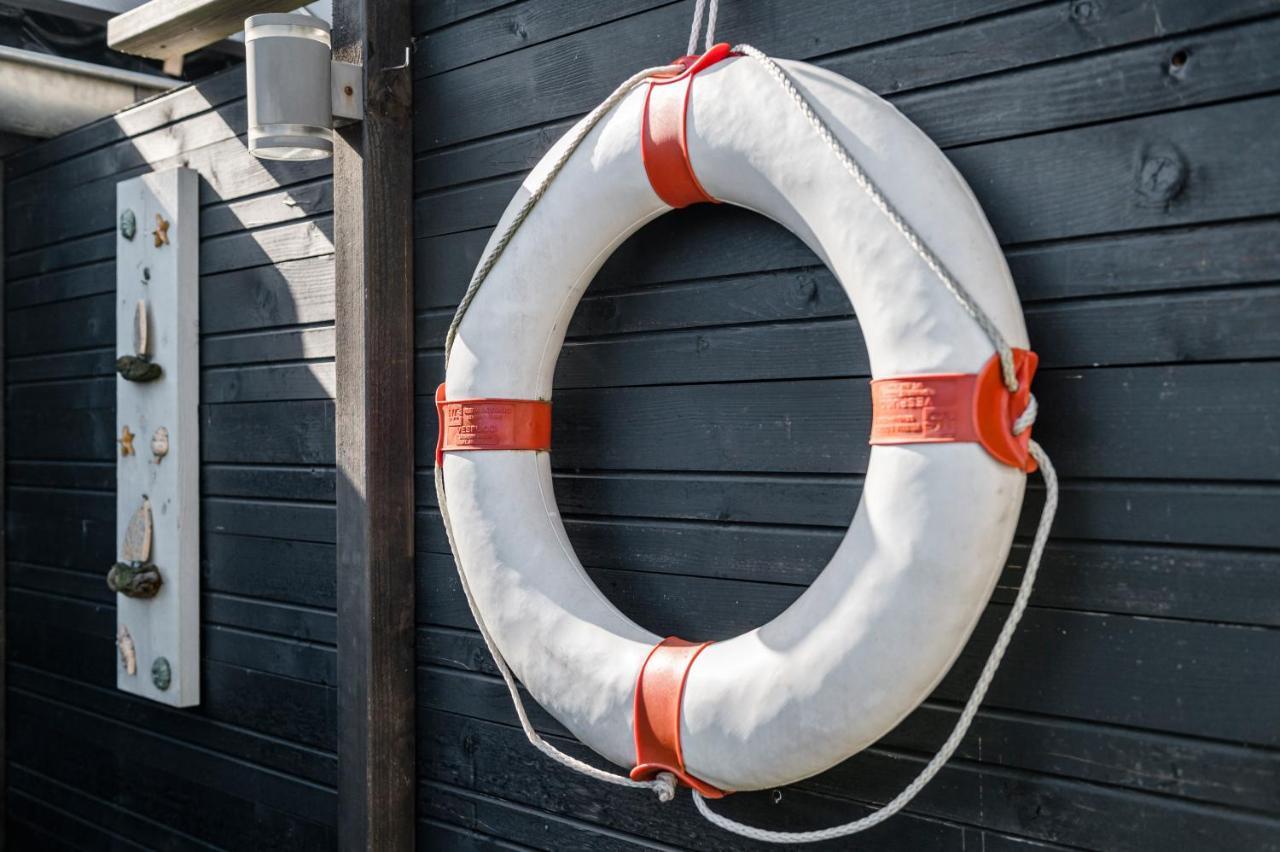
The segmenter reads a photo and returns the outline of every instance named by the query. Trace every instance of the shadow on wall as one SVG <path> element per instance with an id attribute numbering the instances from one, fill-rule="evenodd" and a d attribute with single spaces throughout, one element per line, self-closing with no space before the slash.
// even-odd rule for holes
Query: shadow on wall
<path id="1" fill-rule="evenodd" d="M 16 690 L 9 717 L 14 762 L 105 804 L 99 806 L 146 814 L 162 826 L 230 848 L 258 848 L 291 836 L 304 848 L 328 848 L 333 842 L 335 759 L 334 332 L 332 193 L 329 162 L 277 163 L 258 160 L 247 152 L 243 71 L 238 68 L 53 140 L 38 153 L 49 161 L 10 182 L 6 202 L 8 397 L 8 458 L 12 487 L 7 525 L 10 560 L 10 661 Z M 200 173 L 202 704 L 181 712 L 115 692 L 114 599 L 103 579 L 115 556 L 115 186 L 123 179 L 182 165 Z M 159 772 L 154 755 L 168 753 Z M 143 828 L 124 824 L 126 837 Z"/>

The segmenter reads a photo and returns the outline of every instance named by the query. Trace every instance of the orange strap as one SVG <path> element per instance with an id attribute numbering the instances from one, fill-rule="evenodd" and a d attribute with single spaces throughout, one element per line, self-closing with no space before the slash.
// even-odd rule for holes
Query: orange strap
<path id="1" fill-rule="evenodd" d="M 700 57 L 686 56 L 673 63 L 683 65 L 685 70 L 676 76 L 652 81 L 647 92 L 642 127 L 642 156 L 647 175 L 656 194 L 671 207 L 680 208 L 699 202 L 719 203 L 702 189 L 689 160 L 686 131 L 686 114 L 693 78 L 698 72 L 728 56 L 731 50 L 728 44 L 722 43 L 714 46 Z"/>
<path id="2" fill-rule="evenodd" d="M 993 356 L 977 374 L 930 374 L 895 377 L 871 381 L 873 411 L 870 443 L 874 445 L 926 443 L 978 442 L 998 461 L 1031 473 L 1037 468 L 1029 453 L 1030 427 L 1017 437 L 1012 433 L 1013 424 L 1026 408 L 1030 398 L 1030 385 L 1039 357 L 1028 350 L 1012 349 L 1019 388 L 1016 393 L 1010 393 L 1003 383 L 998 356 Z"/>
<path id="3" fill-rule="evenodd" d="M 691 643 L 675 637 L 667 637 L 651 650 L 638 675 L 634 703 L 634 738 L 636 749 L 636 765 L 629 774 L 633 780 L 650 780 L 662 772 L 670 772 L 682 782 L 708 798 L 724 797 L 724 792 L 688 774 L 685 770 L 680 738 L 680 718 L 682 697 L 689 670 L 695 659 L 711 642 Z"/>
<path id="4" fill-rule="evenodd" d="M 436 465 L 440 466 L 445 451 L 504 450 L 522 450 L 549 451 L 551 432 L 551 403 L 546 401 L 509 399 L 491 399 L 445 400 L 445 384 L 438 386 L 435 398 L 438 418 L 438 437 L 436 449 Z"/>

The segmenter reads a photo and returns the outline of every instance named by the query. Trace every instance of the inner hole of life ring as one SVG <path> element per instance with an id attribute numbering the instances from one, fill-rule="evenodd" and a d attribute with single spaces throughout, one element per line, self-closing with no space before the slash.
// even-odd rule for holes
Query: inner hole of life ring
<path id="1" fill-rule="evenodd" d="M 798 238 L 766 217 L 728 205 L 700 205 L 667 213 L 623 243 L 596 276 L 574 314 L 554 375 L 552 460 L 556 497 L 571 544 L 597 586 L 628 617 L 659 636 L 677 635 L 692 641 L 727 639 L 768 622 L 797 599 L 831 559 L 857 508 L 869 453 L 869 370 L 866 349 L 848 298 L 832 273 Z"/>

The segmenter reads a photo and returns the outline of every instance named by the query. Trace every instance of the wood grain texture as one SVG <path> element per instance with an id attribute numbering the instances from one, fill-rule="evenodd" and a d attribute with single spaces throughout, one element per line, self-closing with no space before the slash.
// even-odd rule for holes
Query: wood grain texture
<path id="1" fill-rule="evenodd" d="M 413 544 L 413 478 L 411 196 L 411 78 L 407 58 L 410 10 L 408 1 L 339 0 L 335 4 L 334 59 L 364 65 L 366 116 L 336 133 L 333 182 L 337 361 L 335 426 L 336 460 L 338 608 L 339 846 L 353 850 L 409 850 L 414 843 Z"/>
<path id="2" fill-rule="evenodd" d="M 1275 398 L 1280 234 L 1275 141 L 1277 6 L 1274 0 L 856 3 L 722 3 L 719 35 L 825 66 L 882 93 L 945 145 L 997 226 L 1047 370 L 1036 385 L 1047 414 L 1037 430 L 1067 477 L 1053 542 L 1016 650 L 953 765 L 910 811 L 862 839 L 866 848 L 1274 848 L 1280 773 L 1274 739 L 1278 556 Z M 9 741 L 28 740 L 10 766 L 8 841 L 14 848 L 332 848 L 338 841 L 339 653 L 338 494 L 335 257 L 343 210 L 325 164 L 262 163 L 245 153 L 244 73 L 234 69 L 9 157 L 4 236 L 5 360 Z M 692 208 L 654 221 L 607 262 L 574 318 L 557 377 L 556 493 L 573 543 L 597 585 L 631 617 L 654 628 L 726 636 L 769 619 L 797 596 L 828 559 L 859 498 L 865 457 L 865 353 L 847 301 L 810 251 L 772 224 L 743 211 Z M 95 570 L 113 548 L 113 187 L 120 180 L 181 164 L 201 171 L 202 574 L 204 709 L 179 716 L 111 690 L 112 606 Z M 434 417 L 424 402 L 439 375 L 441 335 L 501 208 L 533 162 L 630 67 L 663 61 L 684 48 L 690 2 L 414 2 L 416 97 L 412 172 L 416 413 L 411 433 L 420 451 L 434 442 Z M 425 451 L 416 470 L 417 843 L 424 848 L 745 848 L 696 819 L 685 798 L 665 808 L 558 772 L 526 744 L 470 621 L 438 524 Z M 1018 539 L 981 630 L 938 692 L 871 752 L 803 786 L 720 805 L 762 825 L 801 828 L 838 823 L 889 797 L 945 734 L 1026 557 Z M 1025 538 L 1043 497 L 1034 482 L 1018 530 Z"/>
<path id="3" fill-rule="evenodd" d="M 7 824 L 8 758 L 7 746 L 9 731 L 7 724 L 8 658 L 7 641 L 8 625 L 7 612 L 8 560 L 6 530 L 0 528 L 0 826 Z M 0 317 L 7 317 L 6 251 L 5 246 L 6 223 L 5 219 L 7 174 L 5 162 L 0 162 Z M 8 360 L 8 337 L 4 329 L 0 329 L 0 388 L 5 387 L 8 380 L 6 365 Z M 0 464 L 0 518 L 7 517 L 7 503 L 8 483 L 6 472 L 7 465 Z M 0 447 L 6 446 L 7 410 L 4 401 L 0 398 Z M 6 832 L 0 830 L 0 852 L 7 848 Z"/>
<path id="4" fill-rule="evenodd" d="M 107 41 L 111 48 L 122 52 L 157 59 L 179 58 L 218 41 L 243 29 L 245 17 L 264 12 L 288 12 L 303 4 L 298 0 L 151 0 L 108 20 Z"/>
<path id="5" fill-rule="evenodd" d="M 903 40 L 897 47 L 911 55 L 945 57 L 941 68 L 933 64 L 932 80 L 940 73 L 954 79 L 1030 65 L 1024 72 L 996 75 L 971 87 L 958 86 L 955 96 L 932 112 L 904 111 L 944 144 L 954 144 L 957 138 L 992 132 L 1008 135 L 1041 123 L 1060 108 L 1080 117 L 1136 97 L 1172 98 L 1176 91 L 1154 76 L 1130 80 L 1117 76 L 1092 89 L 1089 99 L 1076 97 L 1062 75 L 1069 66 L 1043 63 L 1103 47 L 1125 45 L 1140 34 L 1148 39 L 1254 16 L 1275 8 L 1269 0 L 1207 5 L 1188 0 L 1146 0 L 1091 6 L 1084 22 L 1069 3 L 1053 4 L 1049 12 L 1014 22 L 1022 38 L 1013 40 L 1008 22 L 979 16 L 996 8 L 1020 5 L 1015 1 L 981 7 L 934 2 L 907 9 L 869 3 L 852 10 L 840 3 L 799 4 L 755 3 L 724 11 L 719 30 L 727 39 L 751 41 L 771 55 L 806 60 L 972 18 L 977 20 L 954 44 L 963 44 L 960 74 L 952 78 L 947 60 L 956 48 L 930 44 L 938 38 L 932 34 Z M 666 61 L 685 48 L 690 11 L 678 3 L 424 79 L 415 92 L 420 134 L 415 143 L 421 151 L 438 148 L 583 113 L 608 94 L 621 76 L 614 68 L 640 68 Z M 1026 109 L 991 109 L 987 98 L 994 89 Z M 1175 47 L 1164 46 L 1162 60 L 1149 69 L 1152 75 L 1162 74 Z M 857 80 L 861 77 L 849 55 L 839 70 Z M 908 89 L 909 63 L 893 90 Z M 1125 67 L 1117 55 L 1093 67 Z M 987 102 L 988 108 L 973 112 L 970 97 Z M 592 49 L 607 39 L 612 44 L 608 52 Z M 738 16 L 742 29 L 731 31 L 731 16 Z M 1089 82 L 1093 75 L 1077 73 L 1077 83 Z M 426 123 L 427 113 L 450 119 Z M 978 49 L 989 37 L 998 48 Z M 1138 53 L 1151 47 L 1134 46 L 1123 49 Z M 644 31 L 644 39 L 623 36 Z"/>

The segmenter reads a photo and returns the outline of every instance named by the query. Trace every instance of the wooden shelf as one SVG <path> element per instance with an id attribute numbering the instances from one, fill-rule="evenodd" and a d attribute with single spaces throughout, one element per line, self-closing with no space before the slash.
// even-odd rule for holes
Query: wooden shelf
<path id="1" fill-rule="evenodd" d="M 115 50 L 134 55 L 163 60 L 181 57 L 242 30 L 245 18 L 254 14 L 291 11 L 305 5 L 301 0 L 152 0 L 109 20 L 107 26 L 108 46 Z"/>

